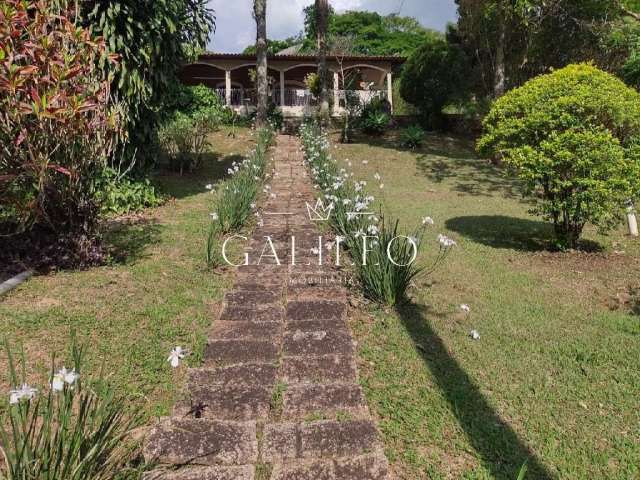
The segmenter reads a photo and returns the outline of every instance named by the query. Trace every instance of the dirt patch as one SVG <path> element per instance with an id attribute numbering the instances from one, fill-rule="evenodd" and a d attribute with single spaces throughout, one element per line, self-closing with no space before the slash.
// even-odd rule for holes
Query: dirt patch
<path id="1" fill-rule="evenodd" d="M 614 251 L 610 253 L 600 252 L 591 253 L 578 251 L 564 252 L 539 252 L 517 257 L 512 260 L 518 267 L 528 271 L 532 271 L 549 281 L 560 289 L 585 301 L 589 301 L 598 306 L 603 306 L 611 310 L 621 310 L 632 313 L 640 314 L 640 258 L 621 251 Z"/>

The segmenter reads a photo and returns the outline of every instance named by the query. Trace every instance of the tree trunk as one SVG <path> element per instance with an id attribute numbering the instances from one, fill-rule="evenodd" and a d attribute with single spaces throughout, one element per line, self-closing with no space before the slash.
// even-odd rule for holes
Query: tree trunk
<path id="1" fill-rule="evenodd" d="M 256 54 L 257 58 L 256 71 L 257 108 L 256 121 L 256 126 L 260 127 L 265 125 L 267 121 L 268 97 L 267 58 L 266 10 L 266 6 L 267 0 L 254 0 L 254 16 L 256 23 Z"/>
<path id="2" fill-rule="evenodd" d="M 506 77 L 505 54 L 506 32 L 506 22 L 505 13 L 502 6 L 498 6 L 498 36 L 497 41 L 494 74 L 494 97 L 498 98 L 505 94 L 506 87 Z"/>
<path id="3" fill-rule="evenodd" d="M 316 0 L 315 5 L 316 9 L 317 39 L 317 50 L 318 74 L 320 85 L 320 96 L 319 100 L 320 114 L 323 121 L 328 119 L 330 107 L 329 102 L 328 79 L 327 56 L 327 36 L 329 9 L 328 0 Z"/>

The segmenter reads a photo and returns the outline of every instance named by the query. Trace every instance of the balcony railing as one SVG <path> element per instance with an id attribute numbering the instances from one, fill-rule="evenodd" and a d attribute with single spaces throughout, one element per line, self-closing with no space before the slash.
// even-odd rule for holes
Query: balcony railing
<path id="1" fill-rule="evenodd" d="M 284 88 L 284 107 L 307 107 L 317 105 L 317 99 L 311 94 L 309 90 L 296 88 Z M 254 89 L 231 88 L 230 93 L 231 106 L 256 106 L 256 94 Z M 383 90 L 354 90 L 349 92 L 355 95 L 359 100 L 361 104 L 366 104 L 375 98 L 387 99 L 387 92 Z M 280 100 L 281 96 L 281 92 L 280 88 L 276 87 L 270 90 L 270 99 L 278 106 L 282 105 Z M 339 107 L 345 108 L 346 90 L 338 90 L 338 95 Z M 215 91 L 221 99 L 223 103 L 226 103 L 226 90 L 223 88 L 216 88 Z M 333 89 L 329 93 L 333 99 Z"/>

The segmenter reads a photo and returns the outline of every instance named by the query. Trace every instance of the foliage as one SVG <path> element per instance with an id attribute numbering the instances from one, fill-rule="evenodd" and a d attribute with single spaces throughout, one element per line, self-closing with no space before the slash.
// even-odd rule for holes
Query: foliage
<path id="1" fill-rule="evenodd" d="M 284 123 L 284 117 L 281 108 L 274 103 L 275 102 L 270 101 L 267 106 L 266 119 L 267 117 L 267 124 L 269 125 L 277 131 L 282 130 Z M 252 112 L 249 116 L 249 121 L 255 124 L 256 118 L 256 112 Z"/>
<path id="2" fill-rule="evenodd" d="M 179 112 L 188 115 L 192 115 L 198 112 L 204 111 L 218 116 L 222 124 L 228 125 L 233 123 L 235 114 L 232 109 L 226 106 L 215 90 L 202 84 L 194 86 L 188 86 L 178 82 L 171 87 L 165 96 L 162 110 L 164 120 L 170 119 Z"/>
<path id="3" fill-rule="evenodd" d="M 366 211 L 375 199 L 363 189 L 366 182 L 354 181 L 351 174 L 344 169 L 340 169 L 329 153 L 329 143 L 318 125 L 313 123 L 305 123 L 301 129 L 301 137 L 306 160 L 310 167 L 312 176 L 322 193 L 322 199 L 327 206 L 331 206 L 330 224 L 351 255 L 358 279 L 365 295 L 372 300 L 388 305 L 397 305 L 406 302 L 408 298 L 407 293 L 414 279 L 421 273 L 428 275 L 445 259 L 454 243 L 447 239 L 447 247 L 442 246 L 431 269 L 425 270 L 414 262 L 421 248 L 423 235 L 429 223 L 424 220 L 422 227 L 409 235 L 400 235 L 397 221 L 387 222 L 382 214 L 379 216 L 354 214 L 354 212 Z"/>
<path id="4" fill-rule="evenodd" d="M 229 170 L 230 177 L 219 191 L 216 203 L 217 207 L 212 220 L 215 225 L 210 231 L 207 244 L 207 261 L 212 264 L 213 255 L 211 253 L 215 244 L 215 237 L 220 233 L 224 234 L 235 231 L 241 228 L 252 214 L 259 191 L 266 174 L 266 170 L 268 161 L 267 152 L 273 141 L 274 135 L 273 127 L 268 126 L 259 129 L 257 133 L 258 137 L 255 149 L 249 157 L 240 162 L 235 162 Z"/>
<path id="5" fill-rule="evenodd" d="M 400 137 L 400 143 L 402 147 L 411 149 L 415 149 L 423 145 L 424 140 L 425 132 L 419 125 L 411 125 L 402 130 Z"/>
<path id="6" fill-rule="evenodd" d="M 88 0 L 78 3 L 81 22 L 96 34 L 105 38 L 108 53 L 119 55 L 120 61 L 117 65 L 103 63 L 104 67 L 112 81 L 113 95 L 126 104 L 128 137 L 123 139 L 128 156 L 137 156 L 139 167 L 149 166 L 156 158 L 147 152 L 148 145 L 152 144 L 156 128 L 162 119 L 161 108 L 165 92 L 177 81 L 177 73 L 182 64 L 199 49 L 204 48 L 213 29 L 215 19 L 205 0 L 168 0 L 164 1 L 140 0 Z"/>
<path id="7" fill-rule="evenodd" d="M 364 55 L 398 55 L 405 56 L 409 55 L 427 39 L 433 39 L 442 37 L 440 33 L 423 27 L 418 21 L 413 18 L 394 15 L 382 16 L 375 12 L 361 11 L 349 11 L 339 14 L 331 9 L 328 24 L 329 39 L 327 44 L 332 45 L 334 37 L 353 37 L 353 53 Z M 307 52 L 315 52 L 316 44 L 316 25 L 315 4 L 304 8 L 305 24 L 303 50 Z"/>
<path id="8" fill-rule="evenodd" d="M 375 135 L 383 135 L 389 125 L 391 118 L 387 113 L 380 111 L 373 111 L 364 115 L 360 120 L 360 125 L 365 133 Z"/>
<path id="9" fill-rule="evenodd" d="M 267 39 L 267 52 L 269 56 L 275 55 L 284 50 L 302 43 L 303 39 L 297 35 L 293 37 L 289 37 L 283 40 L 277 40 Z M 242 53 L 246 55 L 256 55 L 256 47 L 254 43 L 244 49 Z"/>
<path id="10" fill-rule="evenodd" d="M 83 351 L 74 344 L 72 354 L 73 370 L 57 372 L 52 368 L 51 374 L 52 382 L 47 393 L 37 391 L 34 398 L 19 399 L 17 403 L 8 407 L 8 411 L 0 423 L 0 450 L 3 454 L 5 469 L 0 472 L 0 477 L 9 480 L 21 480 L 29 478 L 47 480 L 110 480 L 123 474 L 136 453 L 136 446 L 129 437 L 132 430 L 140 424 L 141 417 L 136 412 L 128 413 L 124 408 L 127 402 L 115 394 L 102 378 L 93 381 L 83 378 L 82 362 Z M 22 359 L 22 375 L 18 375 L 12 354 L 7 346 L 11 381 L 16 389 L 26 385 L 24 355 Z M 51 363 L 55 368 L 55 357 Z"/>
<path id="11" fill-rule="evenodd" d="M 140 211 L 146 208 L 159 206 L 162 202 L 162 198 L 148 179 L 131 179 L 125 174 L 121 174 L 113 168 L 107 167 L 101 172 L 101 176 L 96 183 L 96 188 L 102 214 L 105 215 L 123 215 L 128 213 Z"/>
<path id="12" fill-rule="evenodd" d="M 581 64 L 568 67 L 532 80 L 497 101 L 484 122 L 485 133 L 478 143 L 479 151 L 486 155 L 498 155 L 517 173 L 536 200 L 533 212 L 553 222 L 559 243 L 562 247 L 575 247 L 587 221 L 607 231 L 620 222 L 625 202 L 640 196 L 640 94 L 624 85 L 620 80 L 589 65 Z"/>
<path id="13" fill-rule="evenodd" d="M 2 147 L 0 161 L 0 227 L 5 235 L 40 228 L 71 240 L 79 255 L 84 255 L 93 241 L 100 207 L 94 186 L 94 178 L 99 175 L 111 153 L 119 122 L 116 112 L 109 108 L 109 83 L 103 79 L 96 66 L 99 61 L 109 62 L 104 41 L 91 36 L 88 30 L 76 26 L 72 11 L 57 11 L 45 2 L 34 3 L 15 0 L 6 0 L 0 6 L 0 136 Z"/>
<path id="14" fill-rule="evenodd" d="M 404 67 L 401 79 L 400 91 L 402 98 L 416 107 L 419 111 L 426 125 L 433 128 L 441 125 L 442 107 L 465 96 L 467 90 L 468 62 L 465 54 L 459 47 L 449 44 L 443 40 L 437 40 L 424 43 L 408 60 Z"/>
<path id="15" fill-rule="evenodd" d="M 305 86 L 309 91 L 313 97 L 317 98 L 319 97 L 321 88 L 320 83 L 320 78 L 316 72 L 311 72 L 305 76 L 304 81 Z"/>
<path id="16" fill-rule="evenodd" d="M 199 110 L 190 116 L 179 112 L 174 118 L 164 124 L 158 131 L 159 142 L 169 160 L 170 167 L 182 175 L 185 171 L 192 172 L 200 166 L 203 156 L 208 150 L 210 146 L 207 139 L 208 135 L 217 129 L 219 124 L 219 118 L 216 111 L 206 110 Z"/>
<path id="17" fill-rule="evenodd" d="M 492 95 L 496 74 L 496 51 L 501 44 L 503 49 L 507 88 L 521 85 L 529 79 L 554 68 L 560 68 L 572 63 L 592 61 L 607 71 L 618 73 L 629 56 L 628 46 L 620 43 L 621 30 L 628 31 L 629 24 L 637 24 L 638 19 L 629 15 L 629 10 L 639 11 L 637 2 L 622 2 L 618 0 L 561 0 L 550 2 L 543 0 L 521 0 L 514 2 L 495 0 L 480 2 L 473 0 L 457 0 L 459 15 L 458 27 L 448 35 L 451 42 L 462 45 L 469 57 L 474 59 L 473 90 L 480 96 Z"/>

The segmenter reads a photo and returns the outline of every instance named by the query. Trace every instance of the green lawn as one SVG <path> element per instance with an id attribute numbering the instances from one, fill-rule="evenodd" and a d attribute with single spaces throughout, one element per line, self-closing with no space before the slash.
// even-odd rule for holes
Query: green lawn
<path id="1" fill-rule="evenodd" d="M 220 181 L 232 161 L 245 153 L 253 142 L 247 129 L 239 130 L 237 138 L 227 136 L 229 129 L 224 129 L 211 137 L 215 153 L 208 156 L 203 168 L 194 174 L 181 177 L 172 173 L 160 173 L 154 179 L 163 192 L 172 198 L 164 205 L 128 219 L 113 222 L 105 236 L 106 243 L 112 251 L 112 260 L 109 265 L 84 271 L 71 271 L 35 277 L 0 300 L 0 340 L 6 337 L 16 350 L 22 344 L 29 359 L 29 380 L 40 385 L 46 385 L 52 352 L 64 358 L 68 352 L 71 331 L 75 330 L 82 343 L 88 345 L 88 368 L 97 373 L 104 360 L 107 378 L 141 405 L 148 415 L 166 414 L 174 402 L 181 383 L 181 370 L 173 372 L 165 359 L 176 344 L 193 350 L 186 363 L 198 364 L 201 358 L 207 331 L 214 317 L 213 310 L 230 281 L 229 275 L 219 275 L 206 270 L 204 262 L 204 244 L 214 197 L 205 188 L 206 184 Z M 0 393 L 4 394 L 9 389 L 6 357 L 3 352 L 0 356 Z"/>
<path id="2" fill-rule="evenodd" d="M 471 143 L 434 134 L 419 152 L 398 150 L 394 133 L 380 140 L 360 139 L 351 145 L 339 145 L 333 152 L 338 159 L 352 161 L 356 177 L 368 180 L 368 187 L 409 230 L 430 214 L 437 223 L 427 234 L 422 262 L 427 263 L 437 252 L 436 234 L 443 233 L 456 239 L 458 246 L 439 272 L 418 282 L 414 305 L 392 312 L 372 308 L 367 312 L 352 312 L 352 325 L 359 343 L 361 380 L 374 413 L 379 417 L 388 455 L 398 478 L 488 478 L 515 479 L 523 463 L 528 460 L 528 478 L 615 479 L 640 478 L 640 321 L 636 288 L 640 288 L 640 242 L 619 232 L 603 238 L 590 229 L 586 234 L 586 252 L 552 253 L 546 247 L 552 236 L 550 227 L 529 215 L 516 186 L 489 163 L 474 157 Z M 373 176 L 379 171 L 385 185 L 382 195 Z M 471 329 L 478 329 L 482 339 L 474 342 L 469 336 Z M 473 311 L 467 318 L 459 308 L 465 302 Z"/>

